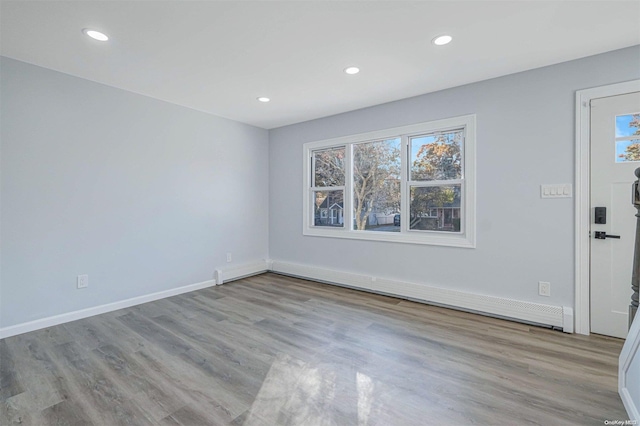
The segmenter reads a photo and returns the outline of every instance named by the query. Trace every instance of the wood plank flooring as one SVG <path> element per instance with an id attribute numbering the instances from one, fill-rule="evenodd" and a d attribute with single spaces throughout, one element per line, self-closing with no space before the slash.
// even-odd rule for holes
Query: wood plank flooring
<path id="1" fill-rule="evenodd" d="M 604 420 L 628 419 L 617 392 L 617 360 L 623 341 L 597 336 L 568 335 L 555 331 L 272 274 L 262 275 L 42 330 L 0 340 L 0 425 L 281 425 L 602 425 Z"/>

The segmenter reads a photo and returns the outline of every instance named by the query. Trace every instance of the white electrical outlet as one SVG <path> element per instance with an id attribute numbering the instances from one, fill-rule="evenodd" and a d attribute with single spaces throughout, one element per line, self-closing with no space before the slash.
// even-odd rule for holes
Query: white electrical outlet
<path id="1" fill-rule="evenodd" d="M 550 296 L 551 288 L 550 290 L 551 285 L 549 282 L 545 282 L 539 281 L 539 295 L 542 296 Z"/>
<path id="2" fill-rule="evenodd" d="M 84 274 L 85 275 L 78 275 L 77 278 L 77 288 L 79 289 L 83 288 L 87 288 L 89 283 L 88 275 Z"/>
<path id="3" fill-rule="evenodd" d="M 228 252 L 226 255 L 226 261 L 228 262 L 232 262 L 232 253 Z"/>

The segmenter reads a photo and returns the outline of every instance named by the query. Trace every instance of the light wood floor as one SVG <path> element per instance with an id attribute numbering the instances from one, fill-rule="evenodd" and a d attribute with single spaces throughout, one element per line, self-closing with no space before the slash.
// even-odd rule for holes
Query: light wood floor
<path id="1" fill-rule="evenodd" d="M 0 424 L 65 425 L 365 425 L 524 425 L 602 425 L 604 420 L 628 419 L 617 393 L 617 360 L 622 340 L 569 334 L 272 274 L 266 274 L 6 339 L 0 341 Z"/>

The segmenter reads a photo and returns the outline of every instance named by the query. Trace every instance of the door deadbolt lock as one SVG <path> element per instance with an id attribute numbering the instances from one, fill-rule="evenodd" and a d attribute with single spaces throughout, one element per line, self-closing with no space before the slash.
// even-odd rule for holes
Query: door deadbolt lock
<path id="1" fill-rule="evenodd" d="M 597 224 L 606 224 L 606 207 L 595 207 L 594 223 Z"/>
<path id="2" fill-rule="evenodd" d="M 604 239 L 609 238 L 618 239 L 622 238 L 618 235 L 614 235 L 606 234 L 606 232 L 602 231 L 596 231 L 595 234 L 595 239 Z"/>

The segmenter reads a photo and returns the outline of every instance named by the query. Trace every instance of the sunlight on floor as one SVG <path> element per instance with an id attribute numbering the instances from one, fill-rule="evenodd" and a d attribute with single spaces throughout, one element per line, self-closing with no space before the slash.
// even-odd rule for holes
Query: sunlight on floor
<path id="1" fill-rule="evenodd" d="M 368 376 L 358 372 L 356 375 L 358 395 L 358 425 L 367 425 L 372 406 L 374 385 L 373 380 Z"/>
<path id="2" fill-rule="evenodd" d="M 340 423 L 340 407 L 357 405 L 358 425 L 368 425 L 372 406 L 374 385 L 373 380 L 367 375 L 357 372 L 352 379 L 344 377 L 328 365 L 312 366 L 304 362 L 282 354 L 273 363 L 253 404 L 245 421 L 244 426 L 271 424 L 297 424 L 320 425 Z M 357 390 L 357 401 L 340 400 L 342 392 L 338 392 L 338 383 L 350 382 Z"/>

